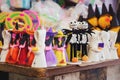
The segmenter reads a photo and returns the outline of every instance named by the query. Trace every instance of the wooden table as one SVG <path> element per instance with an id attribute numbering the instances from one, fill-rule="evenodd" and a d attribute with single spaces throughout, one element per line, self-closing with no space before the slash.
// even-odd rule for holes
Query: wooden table
<path id="1" fill-rule="evenodd" d="M 54 80 L 69 80 L 67 79 L 72 80 L 108 80 L 107 76 L 108 77 L 112 77 L 108 75 L 110 73 L 107 73 L 110 66 L 111 67 L 115 67 L 120 65 L 120 59 L 115 59 L 117 60 L 112 60 L 99 62 L 95 63 L 90 63 L 78 65 L 69 65 L 62 67 L 56 67 L 40 68 L 34 68 L 21 66 L 15 65 L 4 63 L 0 63 L 0 71 L 9 73 L 9 80 L 14 80 L 18 79 L 19 80 L 23 80 L 23 77 L 26 80 Z M 17 78 L 19 75 L 19 79 Z M 116 73 L 112 73 L 115 74 L 116 76 Z M 0 76 L 2 76 L 1 74 Z M 115 80 L 114 78 L 113 80 Z"/>

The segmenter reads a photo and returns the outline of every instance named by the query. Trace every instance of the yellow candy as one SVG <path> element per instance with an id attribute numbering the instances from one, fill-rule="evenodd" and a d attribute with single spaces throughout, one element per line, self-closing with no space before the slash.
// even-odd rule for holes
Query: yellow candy
<path id="1" fill-rule="evenodd" d="M 120 27 L 114 27 L 116 28 L 112 28 L 111 31 L 118 32 L 119 32 L 120 28 Z"/>
<path id="2" fill-rule="evenodd" d="M 2 41 L 0 41 L 0 46 L 2 46 Z"/>
<path id="3" fill-rule="evenodd" d="M 32 47 L 32 51 L 38 51 L 39 50 L 38 47 Z"/>

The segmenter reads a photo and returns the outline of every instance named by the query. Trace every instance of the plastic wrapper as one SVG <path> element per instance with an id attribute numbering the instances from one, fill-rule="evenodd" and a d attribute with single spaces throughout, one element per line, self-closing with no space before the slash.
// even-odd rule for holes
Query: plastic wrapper
<path id="1" fill-rule="evenodd" d="M 41 1 L 34 3 L 33 7 L 31 9 L 37 12 L 38 12 L 39 15 L 41 20 L 41 25 L 47 27 L 55 27 L 60 20 L 64 17 L 64 12 L 60 6 L 56 3 L 51 0 L 47 0 L 45 1 Z"/>
<path id="2" fill-rule="evenodd" d="M 10 4 L 9 0 L 0 0 L 0 8 L 2 12 L 11 12 L 10 8 Z"/>
<path id="3" fill-rule="evenodd" d="M 71 12 L 71 17 L 76 18 L 74 19 L 78 19 L 81 14 L 84 18 L 87 18 L 88 12 L 88 8 L 85 4 L 80 2 L 80 3 L 77 4 L 74 9 L 72 13 Z"/>

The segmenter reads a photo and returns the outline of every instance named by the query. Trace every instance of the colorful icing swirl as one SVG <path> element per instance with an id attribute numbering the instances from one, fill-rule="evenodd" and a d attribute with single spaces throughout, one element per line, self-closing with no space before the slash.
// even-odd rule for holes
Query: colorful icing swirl
<path id="1" fill-rule="evenodd" d="M 11 30 L 15 29 L 15 25 L 16 26 L 14 23 L 18 22 L 19 28 L 17 29 L 21 31 L 26 30 L 32 30 L 32 28 L 33 24 L 31 19 L 30 16 L 23 12 L 13 12 L 7 16 L 5 23 L 7 29 Z"/>
<path id="2" fill-rule="evenodd" d="M 33 30 L 38 30 L 38 29 L 40 26 L 40 19 L 37 13 L 33 11 L 29 10 L 25 10 L 24 12 L 29 15 L 32 20 L 33 24 L 33 28 L 32 26 Z"/>

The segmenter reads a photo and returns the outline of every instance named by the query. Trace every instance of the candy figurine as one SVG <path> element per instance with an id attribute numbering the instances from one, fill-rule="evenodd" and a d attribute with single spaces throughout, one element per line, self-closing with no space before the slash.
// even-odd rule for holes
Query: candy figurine
<path id="1" fill-rule="evenodd" d="M 104 44 L 104 48 L 102 49 L 105 56 L 105 59 L 111 59 L 110 50 L 110 44 L 109 39 L 110 41 L 110 35 L 108 31 L 109 31 L 111 27 L 110 26 L 110 22 L 112 21 L 112 17 L 108 12 L 106 7 L 104 3 L 103 2 L 102 9 L 102 13 L 98 20 L 98 26 L 99 24 L 98 28 L 101 30 L 101 34 L 99 35 L 101 35 L 101 39 Z"/>
<path id="2" fill-rule="evenodd" d="M 69 47 L 70 55 L 68 52 L 68 56 L 70 56 L 69 59 L 71 61 L 72 61 L 72 58 L 75 58 L 73 57 L 78 58 L 77 53 L 77 36 L 78 32 L 77 34 L 77 28 L 78 24 L 77 21 L 73 21 L 71 22 L 70 23 L 70 28 L 73 30 L 69 30 L 63 29 L 64 32 L 66 32 L 64 33 L 68 35 L 66 42 L 70 44 L 70 49 Z"/>
<path id="3" fill-rule="evenodd" d="M 29 38 L 27 33 L 21 32 L 20 35 L 21 35 L 20 40 L 19 44 L 20 43 L 18 55 L 17 60 L 17 64 L 20 65 L 26 65 L 26 62 L 28 50 L 28 44 L 27 46 L 28 38 Z"/>
<path id="4" fill-rule="evenodd" d="M 6 30 L 5 29 L 2 33 L 3 38 L 4 42 L 3 41 L 4 45 L 3 44 L 2 49 L 0 57 L 0 62 L 5 62 L 7 54 L 9 50 L 9 46 L 11 37 L 11 34 Z"/>
<path id="5" fill-rule="evenodd" d="M 6 58 L 6 62 L 9 63 L 15 64 L 17 61 L 18 54 L 19 50 L 19 34 L 14 32 L 11 32 L 11 35 L 10 48 Z"/>
<path id="6" fill-rule="evenodd" d="M 56 66 L 57 62 L 56 57 L 52 48 L 52 42 L 55 35 L 57 33 L 52 31 L 54 30 L 51 28 L 47 31 L 46 35 L 46 39 L 45 44 L 46 45 L 45 49 L 45 53 L 47 64 L 47 66 Z"/>
<path id="7" fill-rule="evenodd" d="M 34 32 L 34 36 L 36 41 L 36 49 L 35 47 L 33 51 L 35 56 L 35 57 L 32 64 L 32 67 L 39 67 L 37 68 L 42 67 L 47 67 L 47 63 L 45 57 L 46 59 L 45 54 L 48 54 L 46 53 L 45 52 L 45 40 L 46 34 L 46 30 L 37 30 Z M 51 54 L 50 52 L 49 56 Z M 54 60 L 54 57 L 53 58 Z M 49 60 L 49 62 L 50 62 L 50 61 Z"/>
<path id="8" fill-rule="evenodd" d="M 78 47 L 80 50 L 82 55 L 81 56 L 83 59 L 84 55 L 87 59 L 88 55 L 88 48 L 89 42 L 89 38 L 93 36 L 91 35 L 95 33 L 92 31 L 92 29 L 91 25 L 89 25 L 88 21 L 84 18 L 82 17 L 84 16 L 80 16 L 79 19 L 79 23 L 78 28 L 79 34 L 78 41 L 79 45 L 78 46 L 80 47 Z M 90 8 L 91 9 L 90 4 L 89 6 L 88 13 Z M 91 10 L 91 11 L 92 11 L 93 10 Z M 93 16 L 93 13 L 92 14 Z M 90 15 L 91 15 L 91 14 L 90 13 Z M 88 14 L 88 16 L 89 16 L 89 15 Z M 84 60 L 85 60 L 85 59 L 84 58 Z"/>
<path id="9" fill-rule="evenodd" d="M 81 30 L 78 28 L 79 24 L 80 23 L 76 21 L 72 21 L 71 23 L 70 21 L 70 27 L 72 30 L 63 29 L 64 34 L 67 34 L 67 38 L 66 42 L 67 46 L 67 51 L 69 60 L 72 61 L 72 59 L 75 59 L 73 58 L 77 59 L 78 62 L 78 59 L 81 59 L 81 52 L 80 54 L 81 49 L 78 47 L 80 47 L 80 43 L 79 45 L 81 39 L 80 39 L 82 36 Z M 82 45 L 82 44 L 81 43 L 81 45 Z M 68 51 L 68 49 L 69 49 L 69 50 Z"/>
<path id="10" fill-rule="evenodd" d="M 0 24 L 0 45 L 1 49 L 0 47 L 0 54 L 2 49 L 3 43 L 2 31 L 4 30 L 4 22 L 3 22 L 1 23 Z"/>
<path id="11" fill-rule="evenodd" d="M 119 30 L 116 42 L 115 46 L 116 44 L 117 46 L 117 52 L 120 59 L 120 30 Z M 117 18 L 120 26 L 120 3 L 117 10 Z"/>
<path id="12" fill-rule="evenodd" d="M 115 44 L 117 39 L 118 33 L 120 29 L 119 24 L 117 22 L 117 18 L 115 12 L 114 13 L 111 3 L 109 6 L 109 15 L 110 13 L 112 17 L 111 26 L 110 24 L 111 29 L 108 31 L 110 35 L 110 41 L 109 39 L 110 43 L 110 51 L 111 59 L 118 59 L 117 51 L 117 47 L 116 49 Z"/>
<path id="13" fill-rule="evenodd" d="M 82 21 L 82 36 L 80 37 L 82 37 L 80 42 L 82 45 L 82 56 L 87 55 L 88 54 L 87 50 L 88 42 L 88 35 L 87 30 L 88 32 L 87 28 L 88 30 L 88 23 L 86 21 Z"/>
<path id="14" fill-rule="evenodd" d="M 65 66 L 66 64 L 66 60 L 68 60 L 66 56 L 66 52 L 65 47 L 66 36 L 64 35 L 62 31 L 58 31 L 57 35 L 55 35 L 53 42 L 53 49 L 57 59 L 57 66 Z"/>
<path id="15" fill-rule="evenodd" d="M 88 14 L 89 12 L 88 16 L 88 20 L 87 20 L 89 24 L 92 28 L 93 30 L 92 31 L 94 32 L 90 38 L 89 41 L 89 49 L 88 53 L 89 61 L 94 61 L 92 62 L 96 61 L 105 60 L 104 54 L 102 49 L 104 48 L 104 44 L 101 39 L 100 32 L 101 34 L 101 30 L 100 30 L 97 28 L 98 24 L 98 19 L 100 16 L 100 14 L 97 6 L 96 4 L 95 12 L 93 11 L 92 6 L 91 4 L 89 5 Z"/>
<path id="16" fill-rule="evenodd" d="M 104 48 L 104 44 L 101 39 L 102 38 L 97 36 L 100 36 L 100 31 L 96 30 L 92 31 L 96 34 L 92 34 L 92 38 L 91 36 L 89 46 L 90 47 L 88 53 L 89 61 L 96 61 L 105 60 L 105 57 L 102 49 Z"/>
<path id="17" fill-rule="evenodd" d="M 31 66 L 33 62 L 35 56 L 33 51 L 32 50 L 33 47 L 35 47 L 36 42 L 34 38 L 34 31 L 26 31 L 29 36 L 28 43 L 28 51 L 26 60 L 26 64 L 27 66 Z"/>

